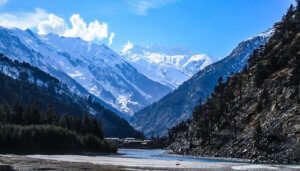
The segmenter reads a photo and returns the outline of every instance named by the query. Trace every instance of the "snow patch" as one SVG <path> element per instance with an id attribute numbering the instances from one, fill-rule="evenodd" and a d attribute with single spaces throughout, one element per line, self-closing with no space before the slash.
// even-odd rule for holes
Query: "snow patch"
<path id="1" fill-rule="evenodd" d="M 75 71 L 75 73 L 68 73 L 69 76 L 73 78 L 78 77 L 80 77 L 84 75 L 79 71 Z"/>
<path id="2" fill-rule="evenodd" d="M 128 106 L 130 104 L 134 105 L 138 105 L 138 103 L 134 101 L 131 101 L 131 96 L 133 95 L 128 95 L 126 96 L 124 95 L 120 95 L 117 99 L 119 104 L 122 106 L 120 107 L 121 111 L 128 113 L 132 113 L 132 111 Z M 132 115 L 134 114 L 130 114 Z"/>

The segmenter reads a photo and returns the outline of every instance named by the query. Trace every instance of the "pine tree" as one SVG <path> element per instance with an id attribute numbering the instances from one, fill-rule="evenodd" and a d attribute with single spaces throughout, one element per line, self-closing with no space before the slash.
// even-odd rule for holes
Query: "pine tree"
<path id="1" fill-rule="evenodd" d="M 31 106 L 30 105 L 26 105 L 25 108 L 25 110 L 23 114 L 23 120 L 25 125 L 29 125 L 32 123 L 31 116 L 32 118 L 31 113 L 32 113 Z"/>
<path id="2" fill-rule="evenodd" d="M 296 0 L 297 4 L 295 12 L 296 12 L 296 17 L 299 17 L 300 15 L 300 0 Z"/>
<path id="3" fill-rule="evenodd" d="M 14 119 L 12 117 L 12 112 L 10 108 L 6 103 L 3 107 L 3 111 L 4 115 L 3 122 L 6 123 L 11 123 Z"/>
<path id="4" fill-rule="evenodd" d="M 31 116 L 30 120 L 31 118 L 31 123 L 34 124 L 40 124 L 41 120 L 41 116 L 39 108 L 39 104 L 36 102 L 35 102 L 32 107 L 32 109 L 31 113 L 32 111 Z"/>
<path id="5" fill-rule="evenodd" d="M 256 125 L 254 135 L 253 139 L 254 137 L 254 142 L 256 147 L 259 148 L 261 147 L 261 140 L 263 136 L 263 132 L 261 126 L 261 122 L 260 122 Z"/>
<path id="6" fill-rule="evenodd" d="M 96 122 L 98 122 L 97 126 L 98 128 L 97 129 L 99 130 L 98 137 L 100 137 L 102 140 L 104 137 L 104 132 L 102 123 L 99 119 L 99 121 Z"/>
<path id="7" fill-rule="evenodd" d="M 255 78 L 255 83 L 257 87 L 261 87 L 265 79 L 268 75 L 265 69 L 265 66 L 263 64 L 259 63 L 258 63 L 256 67 Z"/>
<path id="8" fill-rule="evenodd" d="M 98 122 L 96 118 L 92 118 L 94 119 L 91 119 L 90 127 L 91 127 L 90 133 L 102 139 L 104 136 L 102 128 L 102 125 L 100 121 Z"/>
<path id="9" fill-rule="evenodd" d="M 234 116 L 232 119 L 232 126 L 234 134 L 235 139 L 237 136 L 237 122 Z"/>
<path id="10" fill-rule="evenodd" d="M 21 72 L 19 75 L 19 79 L 22 81 L 27 82 L 29 77 L 27 72 Z"/>
<path id="11" fill-rule="evenodd" d="M 44 115 L 43 120 L 43 121 L 45 124 L 56 125 L 58 121 L 57 114 L 55 113 L 53 105 L 49 104 L 47 110 Z"/>
<path id="12" fill-rule="evenodd" d="M 290 79 L 290 82 L 292 86 L 294 86 L 295 91 L 295 95 L 297 99 L 297 102 L 300 103 L 300 61 L 299 57 L 296 57 L 295 60 L 292 65 L 293 65 L 294 70 L 292 71 L 292 75 Z"/>
<path id="13" fill-rule="evenodd" d="M 90 121 L 90 117 L 88 113 L 86 112 L 83 117 L 81 127 L 81 132 L 82 134 L 86 134 L 90 132 L 88 131 L 92 130 L 90 128 L 91 122 Z"/>
<path id="14" fill-rule="evenodd" d="M 0 105 L 0 123 L 4 123 L 5 121 L 5 116 L 4 112 L 3 105 Z"/>
<path id="15" fill-rule="evenodd" d="M 253 52 L 252 56 L 248 59 L 249 67 L 252 67 L 258 60 L 260 56 L 259 50 L 257 49 L 256 48 Z"/>
<path id="16" fill-rule="evenodd" d="M 16 124 L 24 124 L 23 118 L 23 114 L 24 110 L 22 105 L 21 105 L 19 101 L 18 101 L 14 104 L 13 108 L 14 122 Z"/>
<path id="17" fill-rule="evenodd" d="M 243 82 L 242 77 L 239 77 L 238 84 L 239 82 L 239 88 L 238 86 L 239 90 L 239 100 L 242 100 L 242 87 L 243 89 L 242 85 L 243 87 Z M 242 76 L 242 75 L 241 74 L 241 76 Z"/>
<path id="18" fill-rule="evenodd" d="M 295 6 L 294 8 L 293 4 L 291 4 L 286 15 L 285 15 L 283 20 L 291 20 L 292 19 L 295 12 Z"/>
<path id="19" fill-rule="evenodd" d="M 67 115 L 64 115 L 60 117 L 59 122 L 59 126 L 67 129 L 70 129 L 70 125 L 69 118 Z"/>
<path id="20" fill-rule="evenodd" d="M 200 117 L 202 112 L 203 112 L 202 109 L 202 98 L 199 99 L 199 104 L 198 105 L 193 112 L 193 117 L 196 122 L 199 122 Z"/>

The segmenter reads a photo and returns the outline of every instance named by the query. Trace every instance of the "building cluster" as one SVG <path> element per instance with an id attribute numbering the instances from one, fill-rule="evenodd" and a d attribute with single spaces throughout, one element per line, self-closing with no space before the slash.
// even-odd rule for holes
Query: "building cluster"
<path id="1" fill-rule="evenodd" d="M 138 148 L 142 148 L 151 147 L 153 143 L 152 144 L 152 140 L 143 140 L 129 137 L 125 138 L 121 138 L 111 137 L 109 138 L 105 138 L 105 140 L 114 144 L 118 146 L 119 147 L 127 147 Z"/>

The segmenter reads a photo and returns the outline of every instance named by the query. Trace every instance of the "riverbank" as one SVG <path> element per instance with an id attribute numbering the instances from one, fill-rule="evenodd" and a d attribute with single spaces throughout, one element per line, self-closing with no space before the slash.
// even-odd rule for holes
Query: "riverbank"
<path id="1" fill-rule="evenodd" d="M 53 160 L 47 160 L 43 159 L 31 158 L 26 156 L 18 155 L 0 155 L 0 169 L 2 171 L 26 171 L 39 170 L 48 171 L 63 170 L 70 171 L 68 170 L 77 171 L 87 170 L 104 171 L 118 171 L 125 170 L 120 167 L 116 166 L 108 166 L 96 165 L 86 162 L 87 163 L 81 162 L 68 162 Z M 3 167 L 1 167 L 2 164 Z"/>
<path id="2" fill-rule="evenodd" d="M 12 166 L 16 170 L 28 171 L 31 170 L 45 170 L 43 171 L 52 170 L 70 170 L 74 171 L 87 170 L 112 171 L 135 170 L 187 170 L 198 170 L 202 169 L 209 170 L 231 170 L 231 164 L 220 164 L 216 165 L 213 163 L 201 163 L 201 165 L 192 162 L 176 161 L 169 161 L 145 159 L 113 157 L 97 156 L 98 157 L 88 156 L 65 156 L 67 155 L 59 156 L 49 156 L 39 155 L 29 156 L 9 155 L 4 156 L 0 156 L 0 162 L 4 164 Z"/>
<path id="3" fill-rule="evenodd" d="M 193 160 L 180 156 L 175 157 L 173 156 L 166 156 L 164 150 L 151 150 L 121 149 L 120 154 L 110 155 L 44 155 L 29 155 L 25 156 L 19 155 L 0 155 L 0 163 L 9 165 L 18 170 L 76 170 L 102 170 L 106 171 L 133 170 L 177 170 L 181 171 L 197 170 L 229 171 L 236 170 L 262 171 L 267 170 L 284 170 L 282 171 L 300 170 L 300 165 L 263 165 L 244 163 L 202 159 L 200 160 Z"/>
<path id="4" fill-rule="evenodd" d="M 175 153 L 171 150 L 166 150 L 162 155 L 166 156 L 181 157 L 189 158 L 197 160 L 212 160 L 228 162 L 241 163 L 254 163 L 249 159 L 234 158 L 218 157 L 201 156 L 187 155 L 182 155 Z"/>

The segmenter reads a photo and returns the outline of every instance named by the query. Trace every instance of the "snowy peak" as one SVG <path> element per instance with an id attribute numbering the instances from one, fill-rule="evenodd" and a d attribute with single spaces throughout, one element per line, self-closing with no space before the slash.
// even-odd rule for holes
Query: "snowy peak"
<path id="1" fill-rule="evenodd" d="M 273 28 L 269 29 L 267 31 L 260 33 L 257 35 L 253 37 L 251 37 L 244 41 L 244 42 L 250 40 L 256 39 L 258 37 L 267 39 L 271 37 L 275 32 L 275 29 Z"/>
<path id="2" fill-rule="evenodd" d="M 128 114 L 128 116 L 159 99 L 171 91 L 171 89 L 163 85 L 148 78 L 139 72 L 119 55 L 105 45 L 100 45 L 85 41 L 78 38 L 71 38 L 61 37 L 53 34 L 43 35 L 38 35 L 28 30 L 25 31 L 17 29 L 12 29 L 0 28 L 0 52 L 13 59 L 27 62 L 54 76 L 67 85 L 71 91 L 81 96 L 87 96 L 91 94 L 97 97 L 114 108 L 124 113 Z"/>
<path id="3" fill-rule="evenodd" d="M 153 46 L 143 47 L 134 45 L 130 43 L 123 49 L 121 53 L 125 60 L 135 67 L 140 72 L 147 76 L 149 78 L 160 83 L 170 87 L 170 88 L 174 89 L 200 70 L 204 68 L 213 62 L 209 56 L 202 54 L 195 54 L 188 50 L 181 48 L 166 48 L 157 46 Z"/>
<path id="4" fill-rule="evenodd" d="M 117 64 L 121 62 L 123 62 L 119 55 L 105 45 L 104 44 L 100 45 L 94 43 L 88 42 L 85 41 L 79 38 L 69 38 L 63 37 L 53 34 L 47 34 L 49 35 L 44 35 L 40 37 L 40 38 L 50 46 L 55 47 L 58 51 L 62 52 L 66 52 L 73 55 L 72 56 L 73 58 L 80 59 L 102 61 L 104 60 L 107 63 L 114 64 L 112 65 Z"/>
<path id="5" fill-rule="evenodd" d="M 188 73 L 192 73 L 188 76 L 191 76 L 200 70 L 204 69 L 204 68 L 212 63 L 212 60 L 209 56 L 201 54 L 199 55 L 195 55 L 191 56 L 188 60 L 183 66 L 184 70 Z"/>

